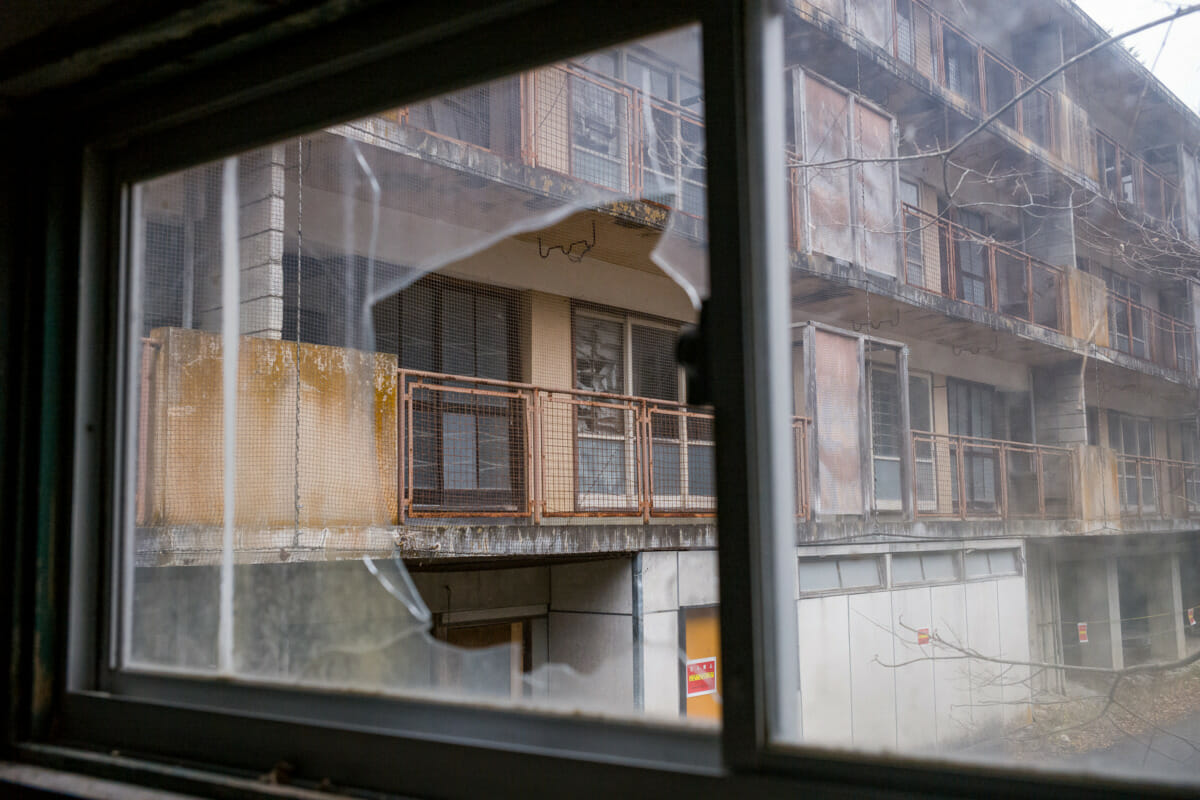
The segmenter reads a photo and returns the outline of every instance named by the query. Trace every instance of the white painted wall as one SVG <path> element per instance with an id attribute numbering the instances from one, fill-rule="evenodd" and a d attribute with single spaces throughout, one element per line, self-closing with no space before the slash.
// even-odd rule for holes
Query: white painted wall
<path id="1" fill-rule="evenodd" d="M 917 634 L 907 628 L 929 628 L 939 636 L 989 656 L 1018 660 L 1029 660 L 1027 608 L 1024 576 L 1012 576 L 967 582 L 802 598 L 797 602 L 800 655 L 801 709 L 805 742 L 814 744 L 927 751 L 950 748 L 984 737 L 989 730 L 1028 720 L 1030 692 L 1020 681 L 1028 676 L 1028 667 L 1010 668 L 978 660 L 962 660 L 952 648 L 917 644 Z"/>

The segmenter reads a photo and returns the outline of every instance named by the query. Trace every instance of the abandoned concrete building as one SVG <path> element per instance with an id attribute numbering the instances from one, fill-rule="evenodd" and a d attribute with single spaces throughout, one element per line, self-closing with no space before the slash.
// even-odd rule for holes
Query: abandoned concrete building
<path id="1" fill-rule="evenodd" d="M 707 293 L 703 73 L 695 31 L 679 31 L 427 100 L 138 185 L 131 211 L 131 372 L 129 452 L 138 479 L 129 492 L 129 662 L 156 668 L 210 670 L 226 657 L 250 677 L 446 692 L 689 718 L 720 717 L 716 470 L 712 410 L 690 402 L 674 344 Z M 1107 35 L 1068 0 L 1006 2 L 1003 24 L 978 0 L 789 0 L 785 111 L 793 352 L 796 594 L 800 716 L 807 741 L 924 749 L 955 747 L 1027 719 L 1035 695 L 1070 691 L 1071 675 L 1028 666 L 1040 662 L 1109 667 L 1177 659 L 1188 651 L 1189 609 L 1200 605 L 1200 437 L 1197 426 L 1197 308 L 1200 294 L 1200 120 L 1119 46 L 1055 71 Z M 1011 663 L 919 658 L 952 647 Z M 236 566 L 232 588 L 219 577 L 223 559 Z M 222 641 L 225 601 L 236 611 Z"/>

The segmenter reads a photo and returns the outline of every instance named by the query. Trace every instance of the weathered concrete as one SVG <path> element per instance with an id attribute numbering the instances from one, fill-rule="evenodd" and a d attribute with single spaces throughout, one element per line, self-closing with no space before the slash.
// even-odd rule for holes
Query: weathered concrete
<path id="1" fill-rule="evenodd" d="M 580 520 L 581 524 L 533 524 L 526 522 L 481 525 L 448 523 L 427 527 L 405 526 L 360 526 L 237 528 L 234 540 L 234 556 L 237 563 L 280 563 L 361 559 L 364 555 L 374 558 L 397 556 L 418 563 L 449 561 L 629 554 L 660 551 L 671 557 L 676 550 L 714 550 L 717 544 L 716 526 L 711 521 L 692 523 L 610 523 L 594 520 Z M 221 560 L 222 528 L 212 524 L 138 528 L 135 557 L 139 566 L 176 566 L 216 564 Z M 663 581 L 671 581 L 668 565 L 650 560 L 651 568 L 664 570 Z"/>

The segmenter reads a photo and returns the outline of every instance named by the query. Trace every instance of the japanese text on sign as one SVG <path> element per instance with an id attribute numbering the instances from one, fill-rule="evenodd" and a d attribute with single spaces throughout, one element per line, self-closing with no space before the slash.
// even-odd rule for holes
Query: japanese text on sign
<path id="1" fill-rule="evenodd" d="M 688 698 L 716 693 L 716 657 L 698 659 L 686 661 L 686 695 Z"/>
<path id="2" fill-rule="evenodd" d="M 1088 641 L 1087 623 L 1082 622 L 1077 624 L 1078 638 L 1080 643 L 1087 643 Z"/>

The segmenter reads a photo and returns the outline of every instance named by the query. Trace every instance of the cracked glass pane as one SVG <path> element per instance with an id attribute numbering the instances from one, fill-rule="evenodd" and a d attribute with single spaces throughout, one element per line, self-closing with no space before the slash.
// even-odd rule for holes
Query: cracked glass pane
<path id="1" fill-rule="evenodd" d="M 124 542 L 119 651 L 122 668 L 350 691 L 388 693 L 713 724 L 721 715 L 712 409 L 689 402 L 674 343 L 708 293 L 700 32 L 689 27 L 327 128 L 134 185 L 130 209 L 132 468 Z"/>

